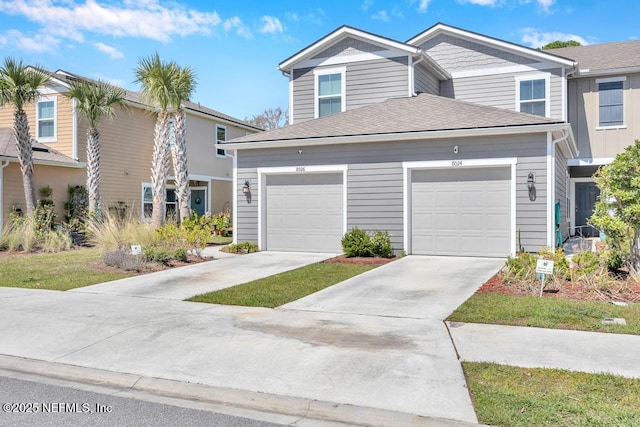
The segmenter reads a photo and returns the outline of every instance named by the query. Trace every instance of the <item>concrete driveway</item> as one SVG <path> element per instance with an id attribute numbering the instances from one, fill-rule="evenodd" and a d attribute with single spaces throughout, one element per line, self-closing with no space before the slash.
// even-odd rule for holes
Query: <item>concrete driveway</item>
<path id="1" fill-rule="evenodd" d="M 443 320 L 468 298 L 487 280 L 501 268 L 504 263 L 502 259 L 451 257 L 408 256 L 281 307 L 280 309 L 328 312 L 380 316 Z"/>
<path id="2" fill-rule="evenodd" d="M 251 254 L 232 256 L 188 266 L 139 276 L 132 277 L 76 289 L 68 292 L 104 294 L 176 300 L 182 300 L 197 295 L 229 287 L 322 261 L 335 255 L 327 254 L 272 252 L 260 252 Z"/>

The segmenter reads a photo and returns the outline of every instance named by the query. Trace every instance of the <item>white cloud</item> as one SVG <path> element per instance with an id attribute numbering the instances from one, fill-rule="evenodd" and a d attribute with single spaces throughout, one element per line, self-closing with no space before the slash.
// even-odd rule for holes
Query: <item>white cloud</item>
<path id="1" fill-rule="evenodd" d="M 418 3 L 418 11 L 422 13 L 426 12 L 426 11 L 431 0 L 419 0 Z"/>
<path id="2" fill-rule="evenodd" d="M 106 76 L 101 73 L 93 73 L 89 76 L 93 78 L 95 78 L 93 79 L 104 81 L 110 84 L 121 88 L 125 88 L 127 87 L 127 83 L 123 80 L 121 79 L 113 78 Z"/>
<path id="3" fill-rule="evenodd" d="M 534 48 L 538 48 L 557 40 L 564 41 L 574 40 L 584 45 L 590 44 L 582 37 L 577 35 L 559 32 L 540 32 L 532 28 L 526 28 L 522 30 L 523 35 L 522 40 L 523 42 Z"/>
<path id="4" fill-rule="evenodd" d="M 56 2 L 52 0 L 0 0 L 0 11 L 10 15 L 20 15 L 42 26 L 45 34 L 71 39 L 79 42 L 83 41 L 83 31 L 90 31 L 96 33 L 122 37 L 129 36 L 147 38 L 159 41 L 167 41 L 173 36 L 185 36 L 195 34 L 210 34 L 212 29 L 221 23 L 221 19 L 216 12 L 203 12 L 188 8 L 176 2 L 160 4 L 159 0 L 125 0 L 121 5 L 113 2 L 99 4 L 97 0 L 87 0 L 81 4 L 70 1 Z"/>
<path id="5" fill-rule="evenodd" d="M 389 17 L 388 13 L 384 10 L 382 10 L 370 16 L 372 19 L 379 20 L 386 22 L 388 22 L 390 18 Z"/>
<path id="6" fill-rule="evenodd" d="M 17 30 L 9 30 L 0 35 L 0 46 L 11 46 L 19 50 L 38 53 L 53 52 L 56 50 L 60 43 L 59 39 L 46 34 L 39 33 L 30 37 Z"/>
<path id="7" fill-rule="evenodd" d="M 391 12 L 391 15 L 395 17 L 402 18 L 404 18 L 404 14 L 402 13 L 398 7 L 399 6 L 394 6 Z"/>
<path id="8" fill-rule="evenodd" d="M 501 2 L 501 0 L 459 0 L 459 2 L 464 3 L 468 3 L 480 6 L 484 6 L 493 7 L 498 6 Z"/>
<path id="9" fill-rule="evenodd" d="M 300 19 L 299 15 L 297 13 L 293 12 L 287 12 L 286 11 L 285 16 L 289 21 L 294 22 L 298 22 Z"/>
<path id="10" fill-rule="evenodd" d="M 261 33 L 267 33 L 271 34 L 276 33 L 283 33 L 283 27 L 279 19 L 275 17 L 271 16 L 263 16 L 261 18 L 262 26 L 260 30 Z"/>
<path id="11" fill-rule="evenodd" d="M 364 1 L 361 7 L 363 11 L 367 11 L 373 4 L 373 0 L 364 0 Z"/>
<path id="12" fill-rule="evenodd" d="M 546 13 L 551 13 L 550 8 L 555 4 L 556 0 L 520 0 L 521 5 L 522 4 L 529 4 L 533 2 L 537 4 L 542 11 Z"/>
<path id="13" fill-rule="evenodd" d="M 249 29 L 249 28 L 245 26 L 239 17 L 235 16 L 224 21 L 223 27 L 227 32 L 235 28 L 236 34 L 246 39 L 250 39 L 254 36 Z"/>
<path id="14" fill-rule="evenodd" d="M 124 56 L 123 52 L 122 52 L 116 48 L 105 44 L 101 42 L 96 42 L 98 43 L 94 43 L 94 47 L 101 51 L 105 53 L 113 59 L 119 59 L 124 57 Z"/>

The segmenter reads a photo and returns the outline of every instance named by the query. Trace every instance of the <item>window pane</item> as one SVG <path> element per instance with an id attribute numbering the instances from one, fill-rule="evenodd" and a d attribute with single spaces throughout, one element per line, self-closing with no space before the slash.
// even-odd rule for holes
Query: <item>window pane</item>
<path id="1" fill-rule="evenodd" d="M 52 101 L 44 101 L 38 103 L 38 113 L 39 119 L 53 119 L 54 117 L 54 102 Z"/>
<path id="2" fill-rule="evenodd" d="M 532 99 L 532 86 L 531 81 L 521 81 L 520 84 L 520 99 L 521 101 L 528 100 Z"/>
<path id="3" fill-rule="evenodd" d="M 54 123 L 51 119 L 46 121 L 39 121 L 38 124 L 38 136 L 41 137 L 53 137 L 54 135 Z"/>
<path id="4" fill-rule="evenodd" d="M 536 80 L 532 81 L 532 99 L 545 99 L 545 80 L 541 79 L 540 80 Z"/>
<path id="5" fill-rule="evenodd" d="M 146 202 L 152 202 L 153 200 L 152 192 L 152 188 L 150 187 L 144 187 L 143 192 L 143 201 Z"/>
<path id="6" fill-rule="evenodd" d="M 536 80 L 520 81 L 520 100 L 525 101 L 535 99 L 546 99 L 545 86 L 545 79 L 540 79 Z"/>
<path id="7" fill-rule="evenodd" d="M 599 91 L 599 126 L 618 126 L 623 124 L 623 81 L 616 81 L 614 82 L 609 82 L 599 83 L 598 87 Z"/>
<path id="8" fill-rule="evenodd" d="M 226 130 L 225 128 L 217 127 L 216 129 L 216 133 L 217 133 L 216 137 L 218 141 L 226 141 Z"/>
<path id="9" fill-rule="evenodd" d="M 175 148 L 176 138 L 176 131 L 175 124 L 172 119 L 171 121 L 170 119 L 168 126 L 169 130 L 169 142 L 170 148 Z"/>
<path id="10" fill-rule="evenodd" d="M 544 117 L 546 112 L 545 105 L 545 101 L 538 101 L 534 102 L 525 102 L 521 103 L 520 111 L 526 113 L 538 115 Z"/>
<path id="11" fill-rule="evenodd" d="M 325 75 L 318 76 L 318 96 L 337 95 L 341 95 L 341 74 L 337 74 Z"/>
<path id="12" fill-rule="evenodd" d="M 222 156 L 226 156 L 226 151 L 223 149 L 217 149 L 216 153 L 218 154 L 216 155 Z"/>
<path id="13" fill-rule="evenodd" d="M 333 97 L 331 98 L 324 98 L 319 100 L 319 117 L 322 117 L 341 112 L 341 97 Z"/>
<path id="14" fill-rule="evenodd" d="M 152 217 L 153 205 L 152 203 L 144 203 L 143 206 L 143 212 L 144 218 L 150 218 Z"/>
<path id="15" fill-rule="evenodd" d="M 171 189 L 167 189 L 166 191 L 167 197 L 167 203 L 175 203 L 176 201 L 176 195 L 175 190 Z"/>

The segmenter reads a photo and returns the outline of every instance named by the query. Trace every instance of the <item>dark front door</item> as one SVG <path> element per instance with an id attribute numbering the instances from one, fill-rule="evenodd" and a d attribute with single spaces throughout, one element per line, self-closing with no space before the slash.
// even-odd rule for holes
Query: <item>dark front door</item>
<path id="1" fill-rule="evenodd" d="M 199 216 L 203 216 L 206 211 L 206 202 L 205 198 L 206 194 L 205 190 L 191 190 L 191 209 L 196 212 Z"/>
<path id="2" fill-rule="evenodd" d="M 600 190 L 594 182 L 579 182 L 575 184 L 576 200 L 576 208 L 575 217 L 576 233 L 580 233 L 581 229 L 578 227 L 583 225 L 582 234 L 586 236 L 595 236 L 597 232 L 593 227 L 586 226 L 588 219 L 592 216 L 595 204 L 600 194 Z"/>

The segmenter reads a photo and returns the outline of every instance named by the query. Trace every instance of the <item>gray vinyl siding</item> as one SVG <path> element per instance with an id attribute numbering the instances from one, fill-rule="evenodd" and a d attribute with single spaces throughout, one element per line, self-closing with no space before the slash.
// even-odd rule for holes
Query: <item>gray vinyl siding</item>
<path id="1" fill-rule="evenodd" d="M 468 40 L 463 39 L 447 35 L 441 34 L 423 43 L 420 47 L 440 65 L 449 72 L 487 68 L 491 68 L 538 62 L 529 58 L 504 51 Z"/>
<path id="2" fill-rule="evenodd" d="M 421 64 L 417 64 L 414 68 L 414 78 L 415 92 L 420 93 L 426 93 L 436 95 L 440 95 L 440 81 L 434 76 Z"/>
<path id="3" fill-rule="evenodd" d="M 375 45 L 367 42 L 349 37 L 334 44 L 312 58 L 313 59 L 346 56 L 364 53 L 383 51 L 386 50 L 380 46 Z"/>
<path id="4" fill-rule="evenodd" d="M 516 175 L 516 230 L 520 230 L 522 243 L 527 251 L 537 251 L 546 245 L 546 193 L 547 189 L 546 168 L 546 134 L 526 135 L 402 142 L 376 143 L 305 147 L 302 156 L 293 148 L 242 150 L 237 152 L 238 168 L 238 240 L 247 240 L 257 242 L 257 190 L 252 203 L 247 203 L 240 190 L 245 178 L 257 180 L 256 168 L 263 167 L 347 164 L 348 168 L 347 177 L 347 228 L 355 226 L 369 230 L 388 230 L 392 236 L 394 250 L 403 250 L 403 176 L 402 161 L 456 160 L 513 157 L 517 158 Z M 529 200 L 526 180 L 529 171 L 536 173 L 537 198 L 534 202 Z M 459 155 L 453 155 L 453 145 L 459 145 Z M 243 231 L 243 224 L 250 228 Z"/>
<path id="5" fill-rule="evenodd" d="M 568 206 L 567 205 L 568 198 L 567 179 L 568 168 L 567 164 L 567 160 L 560 149 L 556 145 L 555 168 L 555 200 L 560 203 L 560 211 L 561 213 L 560 224 L 562 236 L 564 241 L 569 235 L 569 224 L 567 221 Z"/>
<path id="6" fill-rule="evenodd" d="M 529 71 L 524 73 L 512 73 L 496 74 L 473 77 L 457 78 L 450 80 L 441 83 L 441 95 L 447 97 L 505 109 L 516 110 L 516 76 L 521 75 L 525 76 L 531 74 Z M 562 119 L 563 113 L 562 91 L 563 81 L 561 69 L 544 70 L 539 73 L 550 72 L 550 118 Z"/>
<path id="7" fill-rule="evenodd" d="M 238 175 L 237 186 L 235 189 L 235 196 L 237 199 L 238 209 L 236 215 L 236 224 L 234 224 L 234 232 L 237 237 L 237 242 L 248 241 L 258 244 L 258 198 L 259 194 L 258 187 L 258 175 L 256 169 L 242 169 L 238 168 Z M 247 180 L 251 183 L 251 193 L 250 197 L 244 194 L 242 188 Z M 244 154 L 237 151 L 235 156 Z"/>
<path id="8" fill-rule="evenodd" d="M 352 109 L 393 98 L 409 96 L 408 81 L 408 57 L 403 57 L 379 59 L 346 64 L 346 110 Z M 313 119 L 315 112 L 314 99 L 314 68 L 305 68 L 293 70 L 293 122 L 297 123 Z M 341 65 L 333 65 L 325 68 L 334 68 Z M 322 70 L 322 66 L 315 69 Z"/>

